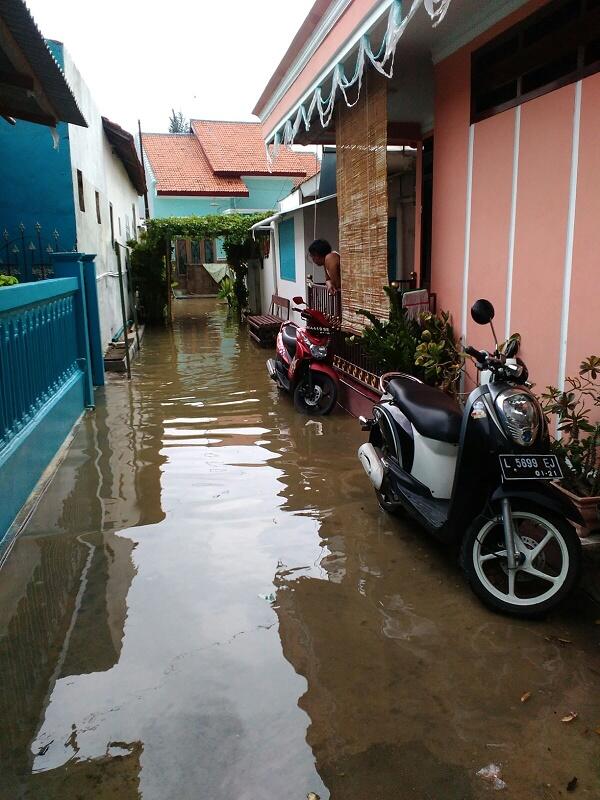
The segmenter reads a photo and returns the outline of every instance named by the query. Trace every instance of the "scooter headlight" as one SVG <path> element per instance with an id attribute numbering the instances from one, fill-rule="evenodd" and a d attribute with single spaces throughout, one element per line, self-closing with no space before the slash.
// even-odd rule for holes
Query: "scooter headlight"
<path id="1" fill-rule="evenodd" d="M 311 344 L 310 347 L 311 356 L 316 359 L 322 359 L 326 358 L 327 354 L 327 345 L 317 345 Z"/>
<path id="2" fill-rule="evenodd" d="M 496 400 L 496 406 L 505 430 L 514 443 L 528 448 L 536 441 L 541 422 L 541 412 L 535 400 L 528 394 L 515 389 L 509 389 L 500 393 Z"/>

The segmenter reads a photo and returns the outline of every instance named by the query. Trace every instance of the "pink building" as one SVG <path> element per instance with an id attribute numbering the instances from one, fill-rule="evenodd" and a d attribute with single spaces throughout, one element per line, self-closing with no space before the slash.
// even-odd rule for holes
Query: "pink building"
<path id="1" fill-rule="evenodd" d="M 382 286 L 391 278 L 411 278 L 437 295 L 437 306 L 451 311 L 456 331 L 477 345 L 488 345 L 487 334 L 472 325 L 467 309 L 482 295 L 495 303 L 498 334 L 522 333 L 522 354 L 538 387 L 562 383 L 565 375 L 574 373 L 583 358 L 600 349 L 600 317 L 594 306 L 600 247 L 600 1 L 588 0 L 317 0 L 256 105 L 266 143 L 328 143 L 337 145 L 337 198 L 345 327 L 355 326 L 354 307 L 384 311 Z M 412 254 L 390 267 L 390 247 Z M 398 174 L 407 175 L 403 188 L 393 183 Z"/>

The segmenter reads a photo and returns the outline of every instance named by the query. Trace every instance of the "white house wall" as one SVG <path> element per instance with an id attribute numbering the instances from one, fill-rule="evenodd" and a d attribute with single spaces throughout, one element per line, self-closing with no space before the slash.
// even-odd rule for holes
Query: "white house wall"
<path id="1" fill-rule="evenodd" d="M 113 206 L 114 233 L 115 241 L 125 246 L 128 239 L 135 238 L 133 208 L 138 219 L 138 196 L 120 159 L 114 154 L 103 129 L 101 116 L 92 99 L 90 92 L 69 55 L 65 51 L 65 74 L 89 126 L 85 128 L 69 125 L 73 187 L 75 202 L 77 245 L 79 252 L 96 253 L 96 268 L 102 338 L 105 346 L 122 326 L 122 318 L 116 254 L 112 245 L 109 204 Z M 77 170 L 81 170 L 83 177 L 85 212 L 79 209 Z M 101 223 L 97 222 L 95 191 L 99 193 Z M 125 271 L 125 247 L 121 248 L 123 273 Z"/>
<path id="2" fill-rule="evenodd" d="M 323 268 L 319 267 L 308 260 L 308 247 L 314 239 L 315 221 L 314 205 L 307 208 L 300 206 L 278 218 L 274 223 L 274 230 L 271 235 L 270 256 L 264 260 L 261 276 L 261 292 L 262 308 L 265 313 L 269 309 L 273 293 L 290 300 L 291 305 L 293 296 L 300 295 L 306 299 L 306 285 L 307 275 L 312 275 L 314 282 L 325 283 L 325 273 Z M 281 279 L 280 268 L 279 239 L 278 222 L 291 217 L 294 219 L 296 281 Z M 334 250 L 338 248 L 338 226 L 337 205 L 336 198 L 317 204 L 316 226 L 317 232 L 316 237 L 328 240 Z M 291 318 L 298 322 L 302 321 L 299 315 L 292 312 Z"/>

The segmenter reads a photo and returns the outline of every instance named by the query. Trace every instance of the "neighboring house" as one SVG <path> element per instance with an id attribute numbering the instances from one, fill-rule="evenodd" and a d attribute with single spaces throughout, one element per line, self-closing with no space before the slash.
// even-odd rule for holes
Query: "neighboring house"
<path id="1" fill-rule="evenodd" d="M 312 153 L 300 153 L 284 148 L 275 167 L 268 163 L 260 123 L 192 120 L 190 133 L 184 134 L 142 133 L 142 140 L 149 185 L 150 217 L 251 213 L 274 210 L 282 199 L 288 196 L 295 186 L 314 174 L 318 169 L 318 158 Z M 216 285 L 203 266 L 226 261 L 220 241 L 203 241 L 177 240 L 174 257 L 179 285 L 187 292 L 201 294 L 216 290 Z M 251 280 L 250 297 L 256 296 Z"/>
<path id="2" fill-rule="evenodd" d="M 14 128 L 0 121 L 0 230 L 5 236 L 0 242 L 1 269 L 6 272 L 16 272 L 21 282 L 49 276 L 49 251 L 72 250 L 95 255 L 102 338 L 105 346 L 122 326 L 117 258 L 121 257 L 124 271 L 127 256 L 126 241 L 136 237 L 138 196 L 144 192 L 145 184 L 142 167 L 136 152 L 133 137 L 114 123 L 101 116 L 79 72 L 61 43 L 49 40 L 48 47 L 62 71 L 89 126 L 58 122 L 55 143 L 46 129 L 33 123 L 19 122 Z"/>
<path id="3" fill-rule="evenodd" d="M 0 117 L 10 124 L 15 124 L 15 120 L 25 120 L 54 128 L 58 122 L 65 122 L 86 127 L 86 123 L 62 71 L 53 57 L 23 0 L 4 0 L 0 6 L 0 60 L 1 70 L 0 93 Z"/>
<path id="4" fill-rule="evenodd" d="M 315 265 L 308 257 L 308 247 L 315 238 L 328 240 L 334 250 L 338 250 L 338 219 L 335 189 L 335 153 L 326 153 L 323 157 L 321 171 L 304 181 L 285 198 L 278 203 L 276 213 L 253 226 L 255 238 L 268 237 L 270 245 L 263 249 L 267 254 L 263 261 L 263 269 L 261 275 L 261 304 L 263 310 L 268 310 L 273 294 L 290 300 L 290 306 L 295 305 L 291 301 L 294 296 L 307 297 L 307 285 L 311 280 L 318 284 L 325 284 L 325 274 L 323 268 Z M 291 310 L 290 317 L 300 322 L 298 313 Z"/>
<path id="5" fill-rule="evenodd" d="M 496 306 L 496 328 L 502 337 L 516 330 L 523 336 L 522 354 L 538 387 L 562 383 L 600 341 L 600 317 L 590 310 L 589 298 L 596 281 L 600 248 L 598 128 L 600 124 L 600 19 L 597 4 L 575 0 L 509 0 L 485 3 L 475 0 L 395 0 L 318 0 L 256 105 L 266 143 L 335 144 L 337 148 L 337 199 L 342 275 L 343 328 L 356 328 L 356 309 L 362 306 L 383 317 L 388 312 L 383 287 L 390 279 L 390 218 L 395 218 L 396 247 L 403 250 L 402 278 L 415 271 L 417 283 L 437 294 L 438 307 L 451 310 L 457 333 L 477 346 L 490 346 L 488 333 L 472 324 L 468 311 L 475 298 L 488 297 Z M 414 190 L 409 179 L 393 190 L 391 159 L 404 145 L 406 158 L 414 152 Z M 398 206 L 407 219 L 398 224 Z"/>

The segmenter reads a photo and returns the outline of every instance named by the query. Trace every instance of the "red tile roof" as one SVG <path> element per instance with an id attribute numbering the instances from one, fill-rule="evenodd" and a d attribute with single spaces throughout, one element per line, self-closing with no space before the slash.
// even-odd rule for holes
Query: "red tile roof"
<path id="1" fill-rule="evenodd" d="M 148 159 L 157 182 L 156 189 L 159 194 L 225 196 L 249 197 L 248 189 L 239 177 L 221 177 L 215 175 L 196 137 L 192 134 L 167 134 L 143 133 L 142 137 L 144 151 Z"/>
<path id="2" fill-rule="evenodd" d="M 191 125 L 215 173 L 219 174 L 256 175 L 287 175 L 297 177 L 306 176 L 306 165 L 297 153 L 288 148 L 281 148 L 275 161 L 271 168 L 267 160 L 262 132 L 261 124 L 250 122 L 235 122 L 200 120 L 192 120 Z"/>
<path id="3" fill-rule="evenodd" d="M 144 149 L 157 181 L 157 193 L 162 194 L 189 194 L 215 196 L 248 196 L 249 192 L 240 176 L 289 176 L 296 185 L 315 174 L 320 167 L 313 153 L 297 153 L 290 148 L 281 147 L 273 165 L 269 164 L 266 156 L 260 123 L 191 120 L 192 134 L 143 134 Z"/>

